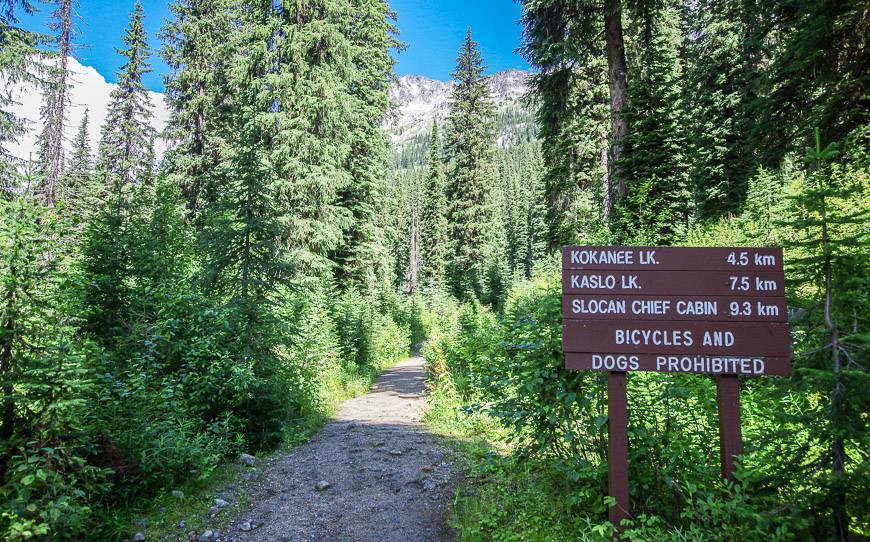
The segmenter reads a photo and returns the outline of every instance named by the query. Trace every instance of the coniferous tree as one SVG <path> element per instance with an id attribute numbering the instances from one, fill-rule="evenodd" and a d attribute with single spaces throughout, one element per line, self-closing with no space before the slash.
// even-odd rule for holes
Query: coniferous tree
<path id="1" fill-rule="evenodd" d="M 97 171 L 109 190 L 118 193 L 123 186 L 137 183 L 146 166 L 145 162 L 150 142 L 154 136 L 154 130 L 149 121 L 153 116 L 151 99 L 143 83 L 142 76 L 151 71 L 149 64 L 150 51 L 143 23 L 144 16 L 141 3 L 137 1 L 130 17 L 130 22 L 123 39 L 126 47 L 118 52 L 127 60 L 119 70 L 117 87 L 111 92 L 106 122 L 103 128 L 98 152 Z"/>
<path id="2" fill-rule="evenodd" d="M 228 73 L 234 53 L 233 48 L 239 42 L 232 37 L 237 31 L 233 23 L 236 13 L 232 3 L 227 0 L 179 0 L 170 6 L 174 18 L 163 28 L 161 35 L 164 45 L 161 54 L 173 72 L 166 78 L 166 100 L 171 112 L 167 128 L 167 138 L 174 143 L 165 158 L 168 170 L 180 186 L 188 208 L 198 226 L 202 226 L 202 210 L 217 201 L 220 192 L 226 181 L 219 166 L 228 142 L 227 133 L 233 130 L 230 123 L 233 118 L 234 94 L 228 85 Z"/>
<path id="3" fill-rule="evenodd" d="M 682 72 L 677 54 L 681 47 L 679 12 L 674 5 L 655 6 L 651 4 L 644 4 L 640 6 L 634 22 L 640 28 L 635 37 L 631 66 L 633 74 L 625 116 L 630 127 L 625 137 L 622 170 L 631 202 L 623 201 L 619 206 L 617 220 L 622 240 L 664 244 L 670 243 L 687 224 L 691 196 L 687 177 L 688 163 L 685 155 Z M 632 191 L 640 191 L 643 195 L 640 201 Z"/>
<path id="4" fill-rule="evenodd" d="M 446 138 L 446 153 L 449 158 L 449 178 L 448 182 L 450 239 L 453 248 L 448 272 L 450 285 L 456 295 L 462 297 L 473 295 L 480 299 L 489 298 L 488 283 L 500 255 L 497 251 L 500 241 L 495 228 L 496 209 L 491 192 L 495 180 L 496 168 L 494 161 L 494 123 L 495 109 L 490 97 L 484 74 L 483 60 L 469 28 L 460 50 L 453 76 L 456 82 L 450 102 L 451 107 Z"/>
<path id="5" fill-rule="evenodd" d="M 694 194 L 696 212 L 700 218 L 716 217 L 737 209 L 744 199 L 749 179 L 756 169 L 756 160 L 751 141 L 751 129 L 753 122 L 751 110 L 753 81 L 757 79 L 757 43 L 747 39 L 750 31 L 745 7 L 748 3 L 705 1 L 692 5 L 689 11 L 690 38 L 686 44 L 687 72 L 687 115 L 690 120 L 688 127 L 688 154 L 691 158 L 690 181 Z"/>
<path id="6" fill-rule="evenodd" d="M 0 441 L 5 443 L 2 454 L 4 459 L 10 459 L 6 454 L 14 449 L 12 438 L 30 434 L 49 420 L 42 418 L 48 411 L 51 395 L 44 392 L 48 389 L 65 394 L 63 379 L 72 377 L 67 363 L 73 361 L 62 353 L 56 340 L 62 337 L 70 341 L 71 329 L 59 305 L 63 300 L 65 264 L 62 226 L 56 214 L 38 204 L 30 196 L 18 196 L 8 201 L 0 201 L 0 396 Z M 65 384 L 70 386 L 75 383 L 71 380 Z"/>
<path id="7" fill-rule="evenodd" d="M 350 0 L 350 22 L 344 30 L 353 48 L 352 65 L 356 73 L 353 83 L 345 82 L 357 104 L 349 133 L 351 149 L 346 166 L 353 181 L 339 193 L 341 205 L 350 211 L 352 218 L 344 233 L 341 245 L 334 256 L 339 284 L 351 283 L 371 292 L 386 276 L 388 267 L 384 217 L 386 190 L 386 172 L 389 155 L 388 141 L 380 125 L 389 108 L 388 91 L 393 78 L 394 59 L 389 52 L 399 45 L 395 38 L 394 14 L 385 0 Z"/>
<path id="8" fill-rule="evenodd" d="M 53 52 L 46 82 L 43 89 L 43 105 L 41 111 L 43 126 L 39 139 L 39 160 L 43 178 L 39 191 L 41 197 L 48 205 L 54 205 L 58 195 L 64 167 L 64 133 L 67 123 L 67 113 L 70 103 L 71 75 L 68 64 L 72 49 L 72 41 L 74 34 L 73 20 L 74 0 L 56 0 L 57 7 L 52 13 L 52 20 L 49 25 L 50 29 L 56 33 L 53 45 L 57 48 Z"/>
<path id="9" fill-rule="evenodd" d="M 95 199 L 91 193 L 94 189 L 93 178 L 93 166 L 88 132 L 89 126 L 89 110 L 86 109 L 72 144 L 72 152 L 66 166 L 63 179 L 60 185 L 61 191 L 59 195 L 64 202 L 68 210 L 67 214 L 83 223 L 93 210 Z"/>
<path id="10" fill-rule="evenodd" d="M 545 221 L 546 211 L 544 188 L 542 180 L 543 168 L 539 144 L 526 146 L 529 150 L 524 163 L 525 171 L 523 175 L 527 180 L 525 214 L 527 247 L 525 251 L 526 257 L 524 268 L 525 276 L 530 277 L 537 263 L 543 260 L 547 252 L 547 230 Z"/>
<path id="11" fill-rule="evenodd" d="M 249 79 L 242 84 L 252 86 L 242 90 L 240 109 L 251 108 L 251 114 L 242 122 L 252 127 L 241 129 L 248 139 L 247 145 L 253 146 L 248 157 L 259 157 L 269 174 L 281 223 L 280 245 L 292 264 L 296 278 L 303 281 L 327 277 L 332 265 L 329 256 L 340 244 L 352 221 L 352 211 L 343 205 L 338 196 L 353 182 L 347 167 L 351 153 L 356 107 L 363 107 L 351 90 L 351 82 L 357 75 L 355 49 L 345 30 L 354 22 L 348 0 L 307 1 L 279 6 L 268 0 L 251 1 L 244 11 L 244 33 L 237 57 Z"/>
<path id="12" fill-rule="evenodd" d="M 447 185 L 441 140 L 440 130 L 436 119 L 433 123 L 431 133 L 431 144 L 424 185 L 422 204 L 422 264 L 423 280 L 428 284 L 439 286 L 444 284 L 446 267 L 450 252 L 449 237 L 447 190 Z"/>
<path id="13" fill-rule="evenodd" d="M 818 481 L 814 485 L 821 494 L 810 496 L 810 502 L 832 517 L 831 528 L 825 534 L 838 541 L 850 541 L 851 518 L 859 516 L 862 482 L 860 472 L 851 463 L 849 449 L 855 450 L 865 433 L 865 424 L 859 422 L 869 406 L 865 395 L 859 392 L 860 382 L 866 382 L 867 369 L 858 361 L 866 345 L 866 294 L 869 283 L 865 270 L 870 264 L 870 248 L 866 228 L 870 215 L 868 180 L 866 129 L 859 129 L 851 141 L 853 159 L 837 165 L 834 160 L 841 152 L 838 144 L 822 145 L 819 129 L 814 129 L 815 145 L 807 151 L 808 178 L 792 201 L 793 215 L 777 222 L 799 233 L 785 244 L 788 249 L 799 251 L 803 256 L 792 261 L 787 274 L 795 284 L 818 292 L 810 317 L 799 326 L 803 341 L 811 345 L 802 361 L 807 380 L 796 385 L 809 388 L 804 392 L 829 396 L 828 406 L 797 415 L 809 417 L 804 423 L 816 423 L 819 418 L 826 418 L 810 436 L 811 445 L 807 447 L 816 458 L 802 457 L 802 464 L 810 466 L 800 475 Z M 851 200 L 857 192 L 863 204 Z"/>
<path id="14" fill-rule="evenodd" d="M 568 0 L 548 0 L 544 2 L 523 2 L 524 31 L 522 51 L 526 59 L 540 70 L 532 79 L 532 88 L 544 164 L 543 185 L 546 201 L 547 244 L 551 250 L 576 241 L 586 220 L 588 195 L 593 191 L 604 192 L 603 182 L 608 169 L 607 150 L 609 116 L 606 60 L 599 52 L 605 49 L 599 26 L 600 9 L 591 3 Z M 604 213 L 603 197 L 599 197 L 599 215 Z"/>
<path id="15" fill-rule="evenodd" d="M 129 301 L 128 280 L 130 265 L 129 233 L 132 216 L 137 207 L 133 200 L 134 186 L 142 181 L 148 166 L 146 162 L 154 132 L 149 122 L 152 115 L 150 99 L 142 82 L 142 75 L 148 72 L 149 49 L 143 24 L 143 11 L 140 3 L 136 1 L 124 39 L 126 46 L 120 53 L 127 61 L 118 74 L 118 87 L 112 91 L 106 123 L 103 127 L 95 174 L 102 200 L 93 218 L 88 225 L 83 252 L 83 269 L 90 278 L 84 300 L 89 308 L 87 328 L 105 344 L 110 344 L 115 334 L 121 331 Z"/>
<path id="16" fill-rule="evenodd" d="M 0 198 L 10 199 L 17 189 L 18 179 L 17 169 L 19 162 L 9 152 L 7 146 L 25 132 L 24 120 L 18 113 L 19 103 L 14 100 L 11 91 L 14 85 L 24 82 L 31 83 L 36 81 L 34 61 L 37 50 L 37 39 L 35 34 L 17 26 L 16 8 L 20 7 L 25 13 L 32 13 L 34 7 L 29 0 L 0 0 L 0 71 L 3 75 L 3 80 L 0 84 Z"/>
<path id="17" fill-rule="evenodd" d="M 789 152 L 800 152 L 814 142 L 804 127 L 817 126 L 824 141 L 842 141 L 858 127 L 868 123 L 868 83 L 865 67 L 870 63 L 870 48 L 866 39 L 869 32 L 866 4 L 859 0 L 837 2 L 819 1 L 792 3 L 779 0 L 772 0 L 762 4 L 744 3 L 742 20 L 747 21 L 743 42 L 752 47 L 755 55 L 766 64 L 762 79 L 764 92 L 755 92 L 750 98 L 751 129 L 754 144 L 761 150 L 761 159 L 766 167 L 776 167 Z"/>

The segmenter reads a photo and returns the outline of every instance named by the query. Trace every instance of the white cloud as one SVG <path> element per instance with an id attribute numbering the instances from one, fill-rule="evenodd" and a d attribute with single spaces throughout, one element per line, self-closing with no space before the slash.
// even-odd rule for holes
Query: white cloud
<path id="1" fill-rule="evenodd" d="M 96 151 L 102 126 L 105 121 L 111 92 L 117 85 L 110 83 L 92 67 L 83 65 L 73 58 L 69 58 L 69 67 L 72 73 L 71 104 L 67 118 L 65 133 L 68 148 L 76 133 L 83 117 L 85 109 L 89 109 L 89 130 L 92 153 Z M 18 85 L 13 90 L 14 99 L 21 104 L 16 113 L 29 121 L 27 133 L 14 144 L 9 146 L 12 154 L 23 159 L 36 155 L 35 141 L 42 128 L 39 111 L 42 104 L 42 93 L 31 85 Z M 162 93 L 149 92 L 152 100 L 154 114 L 152 124 L 158 133 L 162 132 L 170 115 Z M 166 149 L 166 142 L 159 138 L 154 146 L 158 159 Z"/>

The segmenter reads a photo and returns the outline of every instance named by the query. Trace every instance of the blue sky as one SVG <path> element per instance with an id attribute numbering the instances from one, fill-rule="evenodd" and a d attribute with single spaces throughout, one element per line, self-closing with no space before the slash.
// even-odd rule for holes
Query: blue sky
<path id="1" fill-rule="evenodd" d="M 521 14 L 521 7 L 513 0 L 389 0 L 397 14 L 401 40 L 407 45 L 407 49 L 398 54 L 396 71 L 399 75 L 416 74 L 447 81 L 466 28 L 471 25 L 476 40 L 480 45 L 489 73 L 509 68 L 528 69 L 527 65 L 515 51 L 520 42 L 521 28 L 517 21 Z M 122 46 L 121 40 L 134 0 L 81 0 L 78 10 L 80 17 L 78 42 L 80 46 L 77 54 L 83 64 L 92 66 L 110 82 L 115 82 L 114 72 L 123 64 L 114 49 Z M 160 46 L 156 35 L 170 14 L 167 1 L 142 0 L 151 47 L 155 50 Z M 45 32 L 47 19 L 52 7 L 36 0 L 41 12 L 31 16 L 20 14 L 20 23 L 28 29 Z M 163 89 L 162 76 L 168 69 L 155 54 L 153 61 L 153 72 L 146 77 L 145 82 L 149 89 L 159 91 Z"/>

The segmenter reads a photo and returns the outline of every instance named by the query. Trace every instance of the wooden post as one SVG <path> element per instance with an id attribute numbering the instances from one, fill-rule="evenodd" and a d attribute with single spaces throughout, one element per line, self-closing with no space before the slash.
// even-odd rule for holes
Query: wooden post
<path id="1" fill-rule="evenodd" d="M 734 483 L 734 457 L 742 454 L 742 439 L 740 423 L 739 394 L 739 383 L 738 376 L 733 374 L 724 374 L 716 376 L 720 443 L 720 459 L 722 476 Z"/>
<path id="2" fill-rule="evenodd" d="M 609 519 L 618 529 L 622 520 L 630 517 L 628 477 L 627 406 L 626 372 L 609 372 L 608 381 L 608 494 L 616 500 L 615 505 L 609 508 Z"/>

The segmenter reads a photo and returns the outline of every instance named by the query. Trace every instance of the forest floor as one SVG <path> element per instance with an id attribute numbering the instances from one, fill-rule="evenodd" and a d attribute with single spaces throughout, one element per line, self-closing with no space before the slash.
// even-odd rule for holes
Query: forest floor
<path id="1" fill-rule="evenodd" d="M 410 542 L 441 542 L 454 538 L 445 526 L 444 517 L 454 490 L 457 470 L 454 465 L 454 453 L 446 440 L 427 431 L 420 421 L 426 406 L 424 359 L 413 357 L 386 371 L 367 394 L 344 402 L 333 420 L 307 442 L 284 455 L 271 459 L 259 469 L 258 481 L 249 487 L 234 520 L 215 533 L 214 539 L 234 542 L 251 541 Z"/>

